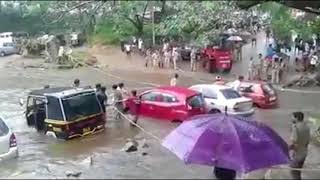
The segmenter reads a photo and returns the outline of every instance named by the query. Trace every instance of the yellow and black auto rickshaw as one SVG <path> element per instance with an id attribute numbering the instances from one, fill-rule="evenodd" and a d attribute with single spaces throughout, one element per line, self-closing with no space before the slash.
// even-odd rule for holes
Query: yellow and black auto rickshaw
<path id="1" fill-rule="evenodd" d="M 56 88 L 47 88 L 36 90 L 30 92 L 27 99 L 26 116 L 28 126 L 35 127 L 38 131 L 43 132 L 47 135 L 66 140 L 77 137 L 81 137 L 90 134 L 94 134 L 103 131 L 105 128 L 106 119 L 101 106 L 93 89 L 65 87 L 60 87 Z"/>

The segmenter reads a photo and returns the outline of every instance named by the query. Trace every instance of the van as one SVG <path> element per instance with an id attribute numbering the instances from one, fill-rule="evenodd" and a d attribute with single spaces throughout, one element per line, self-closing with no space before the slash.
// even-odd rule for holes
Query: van
<path id="1" fill-rule="evenodd" d="M 11 42 L 0 42 L 0 56 L 2 57 L 8 55 L 14 54 L 18 54 L 19 52 L 19 50 L 15 44 Z"/>

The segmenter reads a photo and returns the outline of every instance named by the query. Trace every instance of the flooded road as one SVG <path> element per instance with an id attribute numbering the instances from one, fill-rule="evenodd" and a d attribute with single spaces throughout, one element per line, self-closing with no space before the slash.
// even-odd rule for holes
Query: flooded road
<path id="1" fill-rule="evenodd" d="M 149 71 L 143 71 L 138 68 L 128 69 L 124 67 L 108 67 L 105 74 L 91 68 L 82 68 L 70 70 L 43 69 L 29 68 L 25 69 L 17 66 L 5 66 L 10 60 L 21 61 L 20 57 L 11 56 L 1 59 L 0 66 L 0 114 L 16 135 L 20 154 L 19 158 L 1 163 L 0 168 L 0 178 L 66 178 L 66 171 L 82 172 L 80 178 L 199 178 L 212 179 L 212 169 L 209 167 L 185 165 L 173 155 L 161 146 L 159 142 L 136 128 L 131 128 L 126 120 L 113 120 L 110 112 L 106 131 L 96 135 L 70 141 L 59 141 L 45 136 L 28 127 L 25 122 L 24 108 L 19 105 L 19 98 L 26 98 L 29 90 L 40 88 L 47 84 L 54 86 L 70 86 L 75 78 L 79 78 L 82 85 L 93 85 L 99 82 L 107 86 L 108 91 L 113 83 L 124 82 L 128 89 L 145 87 L 149 89 L 152 85 L 161 84 L 168 84 L 170 76 L 174 71 L 153 73 Z M 280 108 L 269 110 L 256 109 L 255 119 L 262 121 L 272 127 L 284 138 L 288 140 L 289 136 L 289 127 L 290 113 L 297 110 L 305 112 L 307 116 L 318 111 L 320 107 L 320 96 L 313 94 L 286 92 L 279 92 Z M 147 130 L 162 139 L 178 125 L 158 120 L 142 119 L 138 123 Z M 126 153 L 121 150 L 128 138 L 146 139 L 150 147 L 145 150 L 149 155 L 142 157 L 142 151 L 131 153 Z M 188 86 L 198 83 L 209 82 L 213 75 L 202 76 L 200 81 L 196 73 L 181 73 L 181 85 Z M 319 148 L 311 144 L 306 166 L 315 168 L 320 166 Z M 288 170 L 272 170 L 272 178 L 288 178 Z M 305 172 L 303 178 L 313 178 L 320 177 L 320 172 Z M 142 81 L 147 83 L 140 84 L 136 81 Z"/>

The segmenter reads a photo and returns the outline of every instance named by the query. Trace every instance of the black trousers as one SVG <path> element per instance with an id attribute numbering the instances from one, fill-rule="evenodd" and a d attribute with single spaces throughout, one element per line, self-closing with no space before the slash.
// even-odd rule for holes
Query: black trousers
<path id="1" fill-rule="evenodd" d="M 300 160 L 293 159 L 292 161 L 291 159 L 290 166 L 290 167 L 295 168 L 302 168 L 304 164 L 305 160 L 305 158 L 304 158 Z M 292 178 L 292 179 L 297 180 L 301 180 L 301 171 L 299 170 L 291 170 L 291 173 L 290 171 Z"/>
<path id="2" fill-rule="evenodd" d="M 218 180 L 234 180 L 236 177 L 236 171 L 235 171 L 231 169 L 222 168 L 218 167 L 214 167 L 214 174 Z"/>

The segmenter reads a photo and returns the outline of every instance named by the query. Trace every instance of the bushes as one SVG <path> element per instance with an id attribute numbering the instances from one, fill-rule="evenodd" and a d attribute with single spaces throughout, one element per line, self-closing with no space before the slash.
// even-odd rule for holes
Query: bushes
<path id="1" fill-rule="evenodd" d="M 130 24 L 125 22 L 123 22 L 120 24 L 116 23 L 112 21 L 107 21 L 100 24 L 98 24 L 95 32 L 91 40 L 92 40 L 92 43 L 95 43 L 105 45 L 118 45 L 121 40 L 126 39 L 131 36 L 135 35 L 135 31 L 134 27 Z"/>

